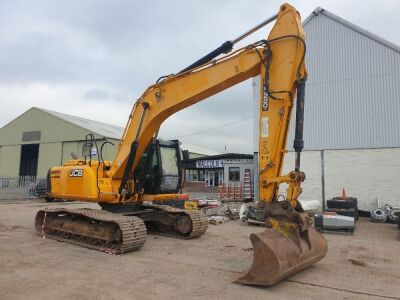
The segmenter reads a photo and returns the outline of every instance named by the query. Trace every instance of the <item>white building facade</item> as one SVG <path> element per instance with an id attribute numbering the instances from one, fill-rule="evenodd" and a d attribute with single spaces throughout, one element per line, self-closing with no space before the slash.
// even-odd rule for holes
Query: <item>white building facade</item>
<path id="1" fill-rule="evenodd" d="M 185 175 L 185 187 L 191 188 L 191 191 L 199 191 L 216 192 L 218 186 L 227 185 L 244 185 L 246 178 L 253 179 L 253 155 L 249 154 L 226 153 L 224 154 L 194 158 L 184 161 Z"/>

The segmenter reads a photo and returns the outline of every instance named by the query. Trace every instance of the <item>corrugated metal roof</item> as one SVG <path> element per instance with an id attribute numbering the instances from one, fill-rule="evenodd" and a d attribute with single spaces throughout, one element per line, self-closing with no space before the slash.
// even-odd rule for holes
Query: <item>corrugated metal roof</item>
<path id="1" fill-rule="evenodd" d="M 208 156 L 220 155 L 222 153 L 212 150 L 208 149 L 202 146 L 191 144 L 183 143 L 182 142 L 180 146 L 182 150 L 186 150 L 190 152 L 190 153 L 199 154 L 203 155 Z"/>
<path id="2" fill-rule="evenodd" d="M 190 162 L 194 161 L 208 159 L 206 160 L 219 159 L 253 159 L 253 154 L 249 154 L 233 153 L 222 153 L 224 154 L 213 155 L 205 157 L 194 158 L 187 160 Z"/>
<path id="3" fill-rule="evenodd" d="M 357 31 L 357 32 L 366 36 L 400 53 L 400 47 L 397 45 L 388 41 L 383 38 L 372 33 L 346 20 L 320 7 L 317 7 L 303 22 L 303 26 L 306 27 L 307 25 L 312 19 L 320 14 L 322 14 L 327 17 L 346 26 L 350 29 Z"/>
<path id="4" fill-rule="evenodd" d="M 307 45 L 306 63 L 310 75 L 307 83 L 305 103 L 305 112 L 304 133 L 305 149 L 311 150 L 400 147 L 400 48 L 393 44 L 321 8 L 317 8 L 304 22 Z M 294 117 L 294 113 L 288 141 L 288 148 L 292 149 Z"/>
<path id="5" fill-rule="evenodd" d="M 115 139 L 121 139 L 124 129 L 123 127 L 118 126 L 92 120 L 70 115 L 40 108 L 34 108 L 36 109 L 45 112 L 63 120 L 85 129 L 92 133 L 105 137 Z"/>
<path id="6" fill-rule="evenodd" d="M 88 119 L 57 112 L 35 107 L 35 109 L 45 112 L 63 120 L 70 123 L 85 129 L 92 133 L 109 138 L 120 140 L 122 136 L 124 129 L 123 127 L 118 126 L 105 123 Z M 222 153 L 212 150 L 208 149 L 202 146 L 191 144 L 182 143 L 180 147 L 184 150 L 188 150 L 191 154 L 192 153 L 200 154 L 205 156 L 218 155 Z"/>

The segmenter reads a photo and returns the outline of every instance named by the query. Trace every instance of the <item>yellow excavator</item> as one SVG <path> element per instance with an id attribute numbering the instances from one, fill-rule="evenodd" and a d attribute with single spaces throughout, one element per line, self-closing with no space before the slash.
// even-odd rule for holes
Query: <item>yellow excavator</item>
<path id="1" fill-rule="evenodd" d="M 99 203 L 102 209 L 46 209 L 38 211 L 35 221 L 36 230 L 39 235 L 111 253 L 119 254 L 138 249 L 143 246 L 148 231 L 174 237 L 188 239 L 198 237 L 205 233 L 208 225 L 206 217 L 199 210 L 186 210 L 173 206 L 186 200 L 187 196 L 179 193 L 181 178 L 179 167 L 180 152 L 178 141 L 159 141 L 157 137 L 160 126 L 171 115 L 254 76 L 260 75 L 259 158 L 259 186 L 258 207 L 262 212 L 261 218 L 266 225 L 265 231 L 250 236 L 253 247 L 253 264 L 248 273 L 235 282 L 240 284 L 261 285 L 271 285 L 309 266 L 327 254 L 327 241 L 312 226 L 312 220 L 304 211 L 298 199 L 302 191 L 301 184 L 306 175 L 300 170 L 300 156 L 303 146 L 303 124 L 305 83 L 307 76 L 304 58 L 306 49 L 304 32 L 299 14 L 290 4 L 283 4 L 278 13 L 234 40 L 225 42 L 221 46 L 178 73 L 162 77 L 142 94 L 133 107 L 114 160 L 108 161 L 102 159 L 103 143 L 99 150 L 93 134 L 88 135 L 81 155 L 85 158 L 67 161 L 63 166 L 50 168 L 48 175 L 47 197 Z M 286 175 L 281 174 L 289 123 L 296 94 L 295 170 Z M 267 39 L 261 40 L 232 52 L 234 44 L 276 19 L 276 21 Z M 283 201 L 278 201 L 279 183 L 288 183 L 287 195 Z M 97 148 L 98 160 L 92 158 L 93 148 Z"/>

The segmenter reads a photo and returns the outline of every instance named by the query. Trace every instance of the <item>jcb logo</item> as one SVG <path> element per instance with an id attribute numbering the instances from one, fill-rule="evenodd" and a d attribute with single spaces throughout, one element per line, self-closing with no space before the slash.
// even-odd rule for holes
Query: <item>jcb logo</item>
<path id="1" fill-rule="evenodd" d="M 82 177 L 83 173 L 83 169 L 75 169 L 71 170 L 71 171 L 69 176 L 72 177 Z"/>

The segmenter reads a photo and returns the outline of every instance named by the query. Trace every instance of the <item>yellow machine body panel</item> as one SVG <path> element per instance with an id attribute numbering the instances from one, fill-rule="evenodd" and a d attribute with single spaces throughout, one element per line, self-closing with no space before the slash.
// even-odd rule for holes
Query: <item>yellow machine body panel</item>
<path id="1" fill-rule="evenodd" d="M 82 160 L 70 160 L 60 167 L 54 167 L 49 171 L 50 181 L 50 192 L 48 192 L 48 197 L 53 198 L 92 202 L 100 203 L 104 202 L 111 203 L 119 203 L 116 193 L 121 180 L 113 180 L 109 177 L 103 177 L 107 174 L 96 160 L 92 160 L 90 165 Z M 151 202 L 157 202 L 171 200 L 188 200 L 187 194 L 166 193 L 168 194 L 158 194 L 154 195 L 144 194 L 140 196 L 140 202 L 148 201 Z M 108 167 L 110 164 L 110 160 L 105 162 Z M 139 201 L 138 197 L 135 201 Z"/>
<path id="2" fill-rule="evenodd" d="M 98 165 L 98 161 L 92 161 L 91 165 L 85 163 L 81 160 L 71 160 L 61 167 L 54 167 L 50 170 L 51 190 L 48 196 L 55 198 L 62 198 L 72 200 L 83 200 L 93 202 L 98 202 L 99 198 L 99 190 L 103 193 L 112 192 L 111 178 L 104 178 L 99 176 L 99 180 L 97 180 L 97 172 L 102 172 Z"/>

